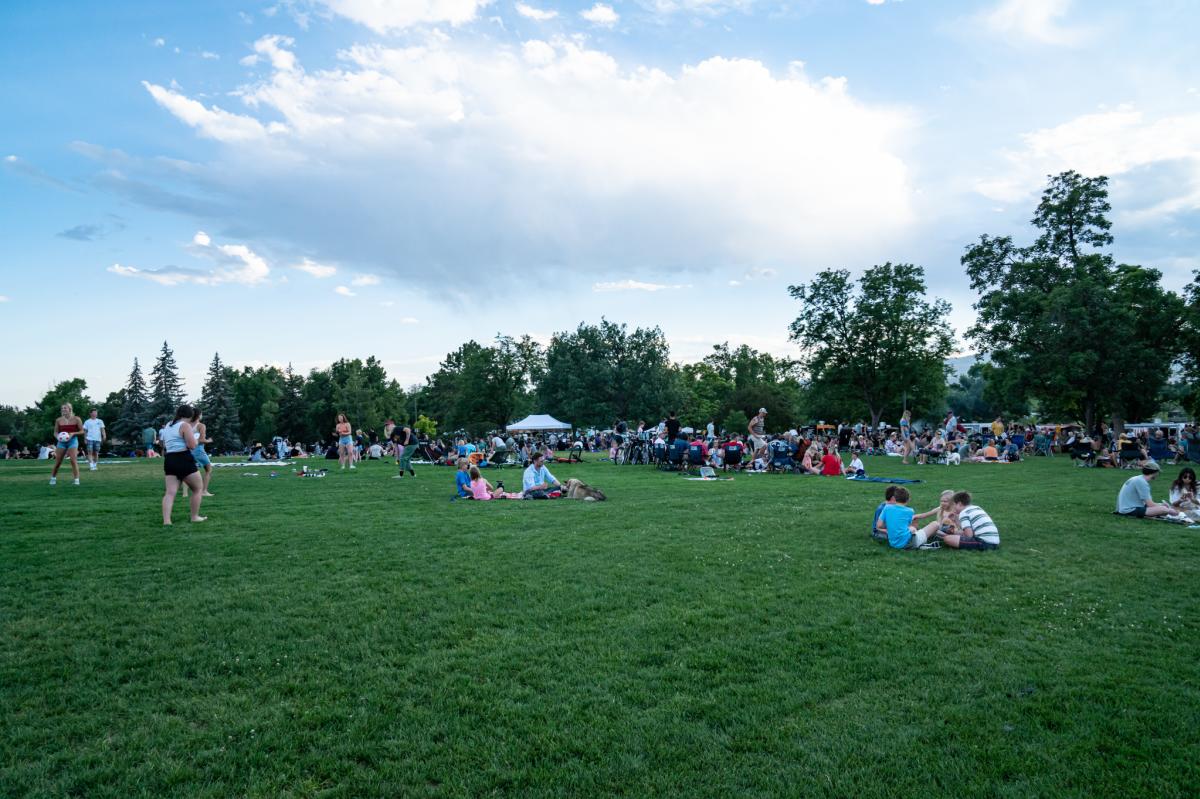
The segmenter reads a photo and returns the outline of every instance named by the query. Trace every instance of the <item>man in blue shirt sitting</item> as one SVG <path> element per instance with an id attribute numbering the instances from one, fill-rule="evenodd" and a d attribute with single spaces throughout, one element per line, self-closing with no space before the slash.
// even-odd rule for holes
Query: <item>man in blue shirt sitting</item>
<path id="1" fill-rule="evenodd" d="M 560 484 L 544 465 L 544 453 L 538 452 L 532 456 L 529 466 L 524 470 L 522 487 L 524 498 L 547 499 L 549 490 L 562 488 Z"/>

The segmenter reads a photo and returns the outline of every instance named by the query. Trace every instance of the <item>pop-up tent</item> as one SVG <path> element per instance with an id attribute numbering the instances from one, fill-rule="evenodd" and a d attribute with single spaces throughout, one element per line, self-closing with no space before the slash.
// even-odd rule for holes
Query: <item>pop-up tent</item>
<path id="1" fill-rule="evenodd" d="M 571 429 L 571 425 L 557 420 L 549 415 L 529 415 L 524 419 L 506 426 L 507 431 L 515 432 L 563 431 Z"/>

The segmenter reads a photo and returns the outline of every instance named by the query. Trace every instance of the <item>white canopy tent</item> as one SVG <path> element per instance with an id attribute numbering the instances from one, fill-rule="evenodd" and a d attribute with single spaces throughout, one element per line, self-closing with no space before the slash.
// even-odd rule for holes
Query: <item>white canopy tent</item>
<path id="1" fill-rule="evenodd" d="M 507 426 L 506 430 L 510 432 L 566 431 L 572 428 L 570 424 L 559 421 L 551 416 L 543 414 L 534 414 Z"/>

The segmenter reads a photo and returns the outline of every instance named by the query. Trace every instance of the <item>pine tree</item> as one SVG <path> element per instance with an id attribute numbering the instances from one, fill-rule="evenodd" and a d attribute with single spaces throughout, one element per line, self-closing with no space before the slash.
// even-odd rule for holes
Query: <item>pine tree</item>
<path id="1" fill-rule="evenodd" d="M 178 374 L 178 368 L 172 352 L 165 340 L 160 354 L 151 372 L 151 391 L 150 414 L 156 426 L 170 421 L 178 405 L 182 403 L 184 398 L 182 382 Z"/>
<path id="2" fill-rule="evenodd" d="M 290 363 L 285 372 L 283 392 L 279 399 L 278 432 L 293 442 L 302 441 L 310 437 L 307 427 L 307 404 L 304 399 L 304 379 L 302 375 L 296 374 Z"/>
<path id="3" fill-rule="evenodd" d="M 149 420 L 147 387 L 140 369 L 140 365 L 136 357 L 124 390 L 124 400 L 117 420 L 113 426 L 113 435 L 128 441 L 136 441 L 141 431 Z"/>
<path id="4" fill-rule="evenodd" d="M 211 448 L 215 454 L 240 449 L 238 408 L 229 382 L 228 369 L 219 359 L 219 353 L 215 353 L 209 368 L 201 396 L 201 408 L 207 435 L 213 441 Z"/>

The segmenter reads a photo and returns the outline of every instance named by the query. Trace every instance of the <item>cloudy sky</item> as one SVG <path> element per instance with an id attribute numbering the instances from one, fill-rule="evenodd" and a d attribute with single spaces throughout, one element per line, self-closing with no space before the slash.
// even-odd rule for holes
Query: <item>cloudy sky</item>
<path id="1" fill-rule="evenodd" d="M 1029 237 L 1027 223 L 1047 174 L 1069 169 L 1111 176 L 1117 258 L 1160 268 L 1169 287 L 1181 287 L 1200 263 L 1200 74 L 1194 48 L 1200 6 L 1190 0 L 639 0 L 595 4 L 464 0 L 322 0 L 93 3 L 10 0 L 0 5 L 0 103 L 6 123 L 0 138 L 0 307 L 7 332 L 0 403 L 31 403 L 54 381 L 82 375 L 96 397 L 120 386 L 135 355 L 146 365 L 169 339 L 193 394 L 214 351 L 235 365 L 291 362 L 304 371 L 343 356 L 377 355 L 403 384 L 418 382 L 461 341 L 527 333 L 539 338 L 601 318 L 664 327 L 677 360 L 694 360 L 725 339 L 787 355 L 786 327 L 796 312 L 785 288 L 828 266 L 858 270 L 886 260 L 922 263 L 934 293 L 951 301 L 959 332 L 971 321 L 971 300 L 957 258 L 981 232 Z"/>

